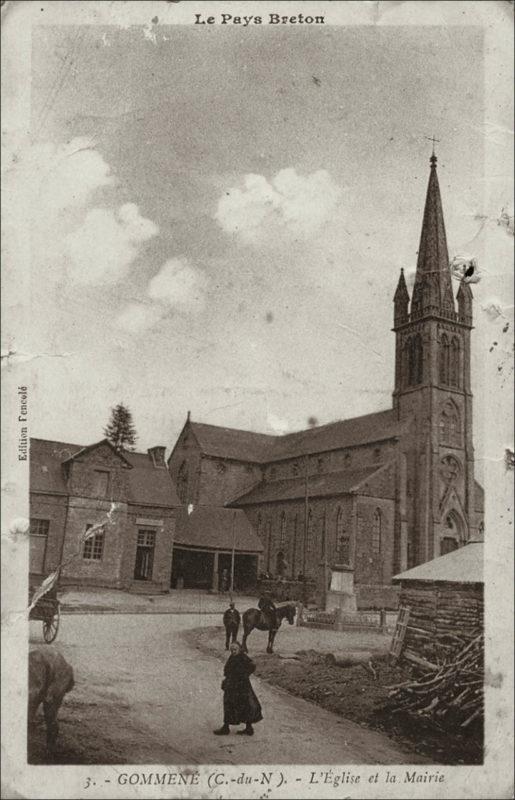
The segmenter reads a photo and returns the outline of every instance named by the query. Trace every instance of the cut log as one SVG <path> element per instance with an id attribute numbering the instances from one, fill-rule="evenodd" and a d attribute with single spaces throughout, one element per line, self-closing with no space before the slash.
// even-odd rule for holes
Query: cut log
<path id="1" fill-rule="evenodd" d="M 439 666 L 417 655 L 408 649 L 406 649 L 403 654 L 403 657 L 412 663 L 427 670 L 436 671 L 439 669 Z"/>

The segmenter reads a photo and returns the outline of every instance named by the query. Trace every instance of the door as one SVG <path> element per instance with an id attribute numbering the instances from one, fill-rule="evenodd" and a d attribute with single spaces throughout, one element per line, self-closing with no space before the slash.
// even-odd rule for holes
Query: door
<path id="1" fill-rule="evenodd" d="M 134 580 L 152 580 L 155 543 L 155 531 L 141 530 L 138 532 L 134 576 Z"/>

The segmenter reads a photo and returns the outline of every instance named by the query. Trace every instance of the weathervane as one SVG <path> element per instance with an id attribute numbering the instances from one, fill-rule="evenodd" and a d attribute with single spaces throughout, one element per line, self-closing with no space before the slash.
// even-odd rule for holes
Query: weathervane
<path id="1" fill-rule="evenodd" d="M 433 134 L 433 137 L 423 137 L 425 138 L 431 141 L 432 141 L 433 145 L 432 152 L 432 156 L 434 159 L 435 155 L 435 150 L 434 145 L 435 147 L 435 142 L 440 142 L 440 140 L 436 139 Z"/>

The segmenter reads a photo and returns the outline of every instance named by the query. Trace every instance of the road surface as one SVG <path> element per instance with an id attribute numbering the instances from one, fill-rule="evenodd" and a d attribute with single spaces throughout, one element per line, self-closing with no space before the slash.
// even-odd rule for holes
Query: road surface
<path id="1" fill-rule="evenodd" d="M 202 653 L 186 642 L 180 631 L 214 623 L 214 616 L 194 614 L 130 614 L 79 615 L 63 615 L 58 638 L 54 644 L 74 668 L 76 686 L 66 698 L 60 713 L 59 751 L 55 760 L 61 763 L 258 764 L 361 764 L 421 763 L 421 758 L 402 750 L 386 736 L 355 724 L 254 678 L 253 685 L 262 705 L 264 720 L 256 725 L 254 738 L 235 735 L 216 737 L 212 731 L 222 723 L 222 663 L 214 657 Z M 33 764 L 44 761 L 41 727 L 29 752 Z M 31 647 L 42 646 L 39 623 L 31 622 Z"/>

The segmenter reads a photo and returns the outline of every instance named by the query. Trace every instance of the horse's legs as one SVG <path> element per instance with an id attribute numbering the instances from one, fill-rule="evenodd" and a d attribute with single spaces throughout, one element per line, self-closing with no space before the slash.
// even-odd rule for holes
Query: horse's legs
<path id="1" fill-rule="evenodd" d="M 44 702 L 43 705 L 44 716 L 46 725 L 46 731 L 47 751 L 51 754 L 54 750 L 58 733 L 57 715 L 59 706 L 55 702 L 49 701 L 51 702 Z"/>
<path id="2" fill-rule="evenodd" d="M 276 633 L 276 629 L 271 629 L 269 632 L 267 651 L 269 654 L 273 653 L 273 645 Z"/>
<path id="3" fill-rule="evenodd" d="M 245 627 L 244 630 L 242 641 L 242 651 L 246 653 L 248 652 L 246 643 L 247 641 L 248 634 L 251 632 L 246 629 Z"/>

